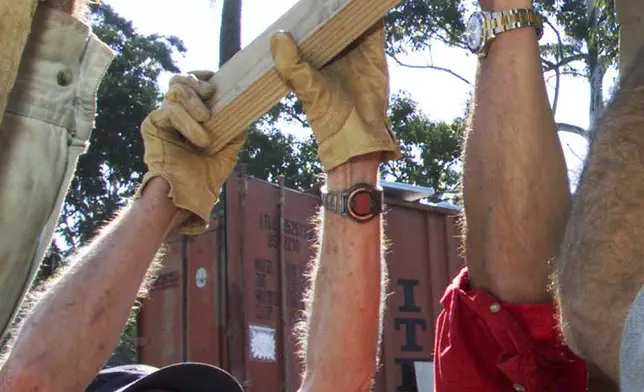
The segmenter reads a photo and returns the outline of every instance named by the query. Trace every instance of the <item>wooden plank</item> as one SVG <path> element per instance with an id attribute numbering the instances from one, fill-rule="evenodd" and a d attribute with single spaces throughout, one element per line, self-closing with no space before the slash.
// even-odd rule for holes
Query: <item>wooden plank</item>
<path id="1" fill-rule="evenodd" d="M 270 109 L 289 93 L 288 87 L 283 83 L 274 67 L 270 51 L 270 38 L 276 31 L 283 30 L 291 33 L 300 47 L 303 58 L 316 68 L 321 68 L 375 24 L 392 8 L 398 4 L 400 0 L 301 0 L 261 35 L 227 62 L 210 80 L 217 86 L 217 97 L 212 108 L 213 116 L 207 125 L 216 129 L 233 129 L 243 131 Z"/>

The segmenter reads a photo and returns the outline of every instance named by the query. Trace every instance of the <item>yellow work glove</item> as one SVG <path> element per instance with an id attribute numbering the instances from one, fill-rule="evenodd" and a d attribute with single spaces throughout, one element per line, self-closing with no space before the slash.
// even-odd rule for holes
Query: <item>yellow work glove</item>
<path id="1" fill-rule="evenodd" d="M 329 171 L 354 157 L 375 152 L 382 152 L 382 161 L 400 158 L 399 144 L 392 132 L 387 117 L 387 111 L 389 103 L 389 85 L 388 70 L 385 54 L 384 24 L 379 23 L 339 57 L 320 71 L 314 69 L 301 58 L 297 45 L 292 36 L 285 32 L 278 32 L 271 38 L 271 51 L 277 71 L 301 101 L 319 146 L 318 154 L 325 171 Z"/>
<path id="2" fill-rule="evenodd" d="M 147 182 L 154 177 L 162 177 L 169 182 L 171 189 L 168 195 L 176 206 L 192 213 L 178 232 L 182 234 L 193 235 L 201 233 L 206 229 L 212 209 L 218 198 L 221 187 L 235 166 L 239 151 L 245 140 L 246 132 L 237 132 L 230 129 L 222 130 L 205 128 L 204 125 L 211 116 L 210 105 L 215 92 L 215 86 L 207 82 L 214 74 L 209 71 L 197 71 L 190 74 L 174 76 L 170 83 L 170 87 L 161 106 L 149 114 L 142 124 L 142 134 L 145 148 L 144 161 L 149 168 L 136 195 L 141 196 Z"/>

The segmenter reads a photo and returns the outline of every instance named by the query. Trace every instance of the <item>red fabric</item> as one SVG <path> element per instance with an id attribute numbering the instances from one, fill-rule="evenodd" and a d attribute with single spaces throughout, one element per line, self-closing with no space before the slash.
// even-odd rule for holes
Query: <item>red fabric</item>
<path id="1" fill-rule="evenodd" d="M 484 290 L 469 290 L 466 267 L 448 287 L 441 301 L 443 309 L 437 320 L 435 351 L 435 392 L 475 391 L 482 392 L 526 391 L 531 392 L 569 392 L 586 391 L 587 379 L 585 363 L 563 345 L 557 328 L 555 309 L 552 304 L 524 305 L 502 303 Z"/>

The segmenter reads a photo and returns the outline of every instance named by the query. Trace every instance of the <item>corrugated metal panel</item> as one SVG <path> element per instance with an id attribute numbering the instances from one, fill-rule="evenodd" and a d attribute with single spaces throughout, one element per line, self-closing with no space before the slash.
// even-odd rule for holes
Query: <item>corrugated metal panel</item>
<path id="1" fill-rule="evenodd" d="M 176 248 L 168 254 L 166 271 L 178 271 L 186 286 L 153 291 L 142 312 L 140 330 L 143 362 L 159 365 L 165 365 L 182 359 L 182 335 L 187 340 L 185 359 L 211 363 L 227 368 L 249 390 L 260 392 L 296 391 L 299 385 L 301 369 L 295 355 L 296 346 L 291 331 L 302 309 L 301 297 L 306 286 L 305 269 L 314 254 L 311 244 L 314 237 L 312 220 L 318 211 L 318 198 L 245 177 L 242 173 L 231 176 L 227 189 L 228 226 L 216 221 L 208 233 L 186 241 L 186 249 Z M 377 391 L 415 391 L 413 360 L 432 360 L 434 321 L 440 310 L 439 299 L 448 282 L 459 270 L 462 262 L 458 255 L 458 230 L 453 211 L 398 201 L 390 201 L 387 217 L 386 234 L 391 243 L 387 258 L 390 279 L 388 309 L 385 319 L 382 368 L 377 377 L 376 386 Z M 186 296 L 186 323 L 181 323 L 182 295 Z M 181 254 L 185 254 L 185 280 L 181 274 Z M 225 229 L 227 233 L 227 248 L 222 247 Z M 281 288 L 287 288 L 284 297 Z"/>
<path id="2" fill-rule="evenodd" d="M 389 292 L 394 294 L 388 298 L 384 330 L 384 370 L 386 374 L 386 385 L 383 391 L 415 391 L 414 361 L 427 361 L 432 359 L 433 331 L 430 275 L 429 266 L 429 249 L 433 244 L 433 238 L 426 239 L 417 235 L 427 232 L 425 215 L 419 210 L 392 206 L 386 218 L 386 236 L 391 243 L 389 254 L 387 258 L 390 282 Z"/>
<path id="3" fill-rule="evenodd" d="M 186 332 L 187 344 L 187 360 L 208 363 L 221 363 L 220 340 L 224 333 L 220 307 L 221 301 L 217 291 L 219 279 L 218 246 L 216 224 L 215 228 L 200 236 L 191 238 L 186 241 L 187 269 L 186 279 L 187 289 L 187 328 Z"/>

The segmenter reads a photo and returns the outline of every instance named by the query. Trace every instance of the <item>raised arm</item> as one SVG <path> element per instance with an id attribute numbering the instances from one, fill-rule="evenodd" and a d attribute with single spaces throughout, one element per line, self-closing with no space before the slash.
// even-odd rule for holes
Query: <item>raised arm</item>
<path id="1" fill-rule="evenodd" d="M 500 34 L 491 46 L 488 56 L 480 61 L 470 130 L 466 142 L 463 190 L 467 225 L 466 238 L 466 255 L 470 281 L 474 288 L 486 289 L 502 301 L 517 303 L 543 303 L 552 301 L 547 288 L 551 270 L 550 261 L 554 258 L 562 235 L 569 206 L 569 189 L 564 158 L 550 106 L 543 77 L 537 37 L 533 28 L 524 28 Z M 498 11 L 516 8 L 532 8 L 532 0 L 480 0 L 483 9 Z"/>
<path id="2" fill-rule="evenodd" d="M 320 247 L 318 258 L 314 261 L 305 332 L 301 337 L 304 349 L 302 353 L 306 363 L 306 371 L 301 391 L 311 392 L 328 391 L 367 391 L 371 385 L 376 369 L 381 316 L 382 299 L 386 274 L 382 251 L 382 219 L 378 217 L 367 223 L 358 223 L 332 212 L 323 212 L 321 216 Z M 330 171 L 327 178 L 327 188 L 329 192 L 341 192 L 361 182 L 377 186 L 380 157 L 376 155 L 358 157 Z"/>
<path id="3" fill-rule="evenodd" d="M 379 23 L 341 57 L 320 72 L 301 61 L 296 44 L 288 34 L 278 34 L 272 40 L 272 50 L 277 69 L 302 102 L 319 145 L 319 157 L 327 173 L 326 188 L 323 194 L 323 210 L 320 216 L 320 250 L 317 258 L 312 262 L 311 284 L 306 315 L 301 334 L 302 352 L 306 367 L 301 390 L 307 392 L 368 391 L 375 375 L 380 335 L 386 270 L 382 250 L 382 218 L 378 212 L 365 222 L 359 222 L 348 216 L 351 212 L 368 215 L 370 206 L 378 206 L 377 197 L 371 198 L 365 193 L 354 199 L 355 204 L 343 211 L 335 201 L 342 198 L 341 193 L 361 184 L 367 189 L 378 185 L 378 165 L 384 160 L 397 158 L 399 152 L 397 142 L 389 130 L 386 114 L 389 99 L 387 66 L 384 53 L 384 27 Z"/>
<path id="4" fill-rule="evenodd" d="M 164 238 L 175 228 L 181 233 L 195 234 L 204 230 L 220 188 L 234 165 L 245 134 L 216 132 L 202 127 L 211 114 L 203 102 L 213 97 L 214 87 L 205 82 L 213 73 L 197 73 L 201 80 L 193 76 L 178 76 L 174 78 L 162 106 L 147 117 L 142 126 L 145 149 L 145 161 L 149 170 L 132 204 L 113 222 L 107 226 L 96 240 L 81 252 L 26 319 L 7 361 L 0 369 L 0 392 L 6 392 L 71 392 L 84 390 L 103 365 L 116 344 L 147 270 Z"/>
<path id="5" fill-rule="evenodd" d="M 172 227 L 176 226 L 179 211 L 167 197 L 169 186 L 163 179 L 155 179 L 147 188 L 144 197 L 135 201 L 113 222 L 107 227 L 96 241 L 82 252 L 73 266 L 63 274 L 29 316 L 20 331 L 7 363 L 0 369 L 0 391 L 82 391 L 89 383 L 117 345 L 119 337 L 144 276 L 161 243 Z"/>
<path id="6" fill-rule="evenodd" d="M 644 183 L 642 150 L 644 145 L 644 48 L 634 58 L 635 69 L 625 73 L 614 99 L 598 123 L 574 203 L 560 255 L 557 261 L 556 287 L 564 335 L 568 343 L 583 357 L 595 363 L 616 382 L 619 378 L 620 364 L 620 349 L 626 316 L 644 283 L 644 249 L 642 245 L 644 213 Z M 641 375 L 641 367 L 634 372 Z M 642 365 L 638 363 L 622 365 Z"/>

